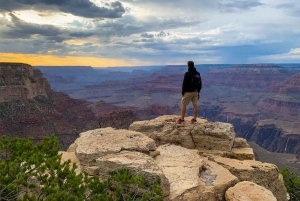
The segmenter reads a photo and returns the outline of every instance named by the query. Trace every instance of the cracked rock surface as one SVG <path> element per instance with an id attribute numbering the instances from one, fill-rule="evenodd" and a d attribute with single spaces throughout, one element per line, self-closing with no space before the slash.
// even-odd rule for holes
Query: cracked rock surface
<path id="1" fill-rule="evenodd" d="M 197 150 L 193 150 L 174 145 L 162 145 L 157 149 L 161 154 L 154 159 L 157 164 L 163 171 L 170 183 L 170 200 L 187 200 L 191 201 L 206 200 L 212 200 L 212 201 L 224 199 L 225 192 L 229 187 L 234 185 L 238 181 L 236 177 L 232 175 L 229 171 L 221 166 L 202 157 L 198 154 Z"/>
<path id="2" fill-rule="evenodd" d="M 92 130 L 85 132 L 81 133 L 79 138 L 75 142 L 76 150 L 75 152 L 82 166 L 97 166 L 96 159 L 104 156 L 108 154 L 112 154 L 120 152 L 124 150 L 131 151 L 138 151 L 147 153 L 156 149 L 156 146 L 154 141 L 143 134 L 138 132 L 125 130 L 118 130 L 108 127 L 109 128 L 104 128 Z"/>
<path id="3" fill-rule="evenodd" d="M 245 160 L 243 161 L 232 159 L 221 157 L 217 157 L 212 160 L 221 165 L 227 169 L 241 181 L 248 181 L 253 182 L 259 185 L 264 187 L 272 192 L 278 201 L 286 201 L 287 199 L 286 197 L 287 193 L 286 189 L 284 185 L 283 179 L 281 174 L 279 174 L 279 171 L 276 165 L 268 163 L 263 163 L 259 161 L 249 160 Z"/>

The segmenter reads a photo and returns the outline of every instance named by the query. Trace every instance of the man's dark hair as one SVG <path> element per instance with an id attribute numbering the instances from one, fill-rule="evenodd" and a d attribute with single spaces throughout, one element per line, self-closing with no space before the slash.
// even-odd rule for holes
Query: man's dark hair
<path id="1" fill-rule="evenodd" d="M 188 61 L 187 64 L 190 69 L 191 67 L 194 68 L 194 62 L 192 61 Z"/>

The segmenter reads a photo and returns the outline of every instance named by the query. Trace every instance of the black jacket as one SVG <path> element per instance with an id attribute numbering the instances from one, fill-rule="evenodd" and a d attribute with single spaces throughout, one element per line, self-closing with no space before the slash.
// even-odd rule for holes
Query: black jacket
<path id="1" fill-rule="evenodd" d="M 187 70 L 189 71 L 185 73 L 183 82 L 182 87 L 182 94 L 183 96 L 185 92 L 193 92 L 197 91 L 199 93 L 202 87 L 202 82 L 200 74 L 197 70 L 196 72 L 196 68 L 192 67 L 191 67 Z M 197 73 L 200 77 L 200 86 L 196 89 L 191 86 L 192 78 L 193 75 L 196 75 Z"/>

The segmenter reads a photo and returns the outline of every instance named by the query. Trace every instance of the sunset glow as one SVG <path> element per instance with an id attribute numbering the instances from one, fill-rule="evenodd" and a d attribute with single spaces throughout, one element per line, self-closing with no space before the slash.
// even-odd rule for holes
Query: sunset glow
<path id="1" fill-rule="evenodd" d="M 26 54 L 4 53 L 0 53 L 0 62 L 18 62 L 25 63 L 29 64 L 33 66 L 40 66 L 38 65 L 45 66 L 89 66 L 96 67 L 119 66 L 132 66 L 137 65 L 137 61 L 128 62 L 126 61 L 106 58 L 88 57 L 63 56 L 59 57 L 59 56 L 48 55 L 32 54 Z"/>

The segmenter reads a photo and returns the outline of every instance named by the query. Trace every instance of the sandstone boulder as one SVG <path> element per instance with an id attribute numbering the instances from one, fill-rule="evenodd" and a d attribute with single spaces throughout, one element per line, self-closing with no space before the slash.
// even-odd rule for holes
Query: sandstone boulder
<path id="1" fill-rule="evenodd" d="M 118 130 L 108 127 L 110 128 L 104 128 L 92 130 L 82 133 L 81 133 L 79 138 L 75 142 L 76 150 L 76 154 L 81 164 L 81 165 L 90 167 L 93 166 L 97 166 L 96 159 L 105 155 L 110 154 L 118 153 L 124 150 L 133 151 L 138 151 L 148 153 L 155 150 L 156 146 L 154 141 L 143 134 L 138 132 L 121 129 L 122 130 Z"/>
<path id="2" fill-rule="evenodd" d="M 61 161 L 62 163 L 68 160 L 70 160 L 71 164 L 70 165 L 72 168 L 73 164 L 74 162 L 77 166 L 77 167 L 75 171 L 77 175 L 78 174 L 81 172 L 79 159 L 77 157 L 75 153 L 76 152 L 67 152 L 61 151 L 58 153 L 62 155 L 61 157 Z"/>
<path id="3" fill-rule="evenodd" d="M 161 186 L 164 191 L 164 196 L 168 196 L 170 192 L 170 183 L 161 170 L 154 161 L 154 159 L 148 155 L 138 152 L 132 152 L 124 151 L 114 154 L 109 154 L 96 160 L 98 164 L 99 168 L 99 177 L 102 179 L 108 179 L 108 172 L 118 170 L 124 168 L 128 168 L 132 175 L 142 175 L 148 183 L 152 183 L 159 178 L 161 179 Z"/>
<path id="4" fill-rule="evenodd" d="M 170 143 L 171 144 L 179 145 L 186 148 L 193 149 L 221 150 L 226 151 L 231 151 L 235 137 L 235 133 L 232 125 L 227 123 L 215 122 L 217 123 L 211 123 L 204 119 L 197 118 L 197 123 L 192 124 L 189 120 L 193 117 L 187 117 L 185 123 L 181 124 L 176 124 L 175 120 L 180 117 L 173 115 L 166 116 L 162 116 L 152 120 L 142 121 L 137 121 L 130 125 L 129 129 L 143 133 L 155 140 L 157 146 Z"/>
<path id="5" fill-rule="evenodd" d="M 242 138 L 236 138 L 234 139 L 233 148 L 250 148 L 250 146 L 247 141 L 246 139 Z"/>
<path id="6" fill-rule="evenodd" d="M 194 128 L 191 132 L 195 146 L 196 149 L 201 148 L 205 148 L 211 150 L 211 149 L 216 150 L 231 151 L 235 137 L 235 133 L 232 124 L 226 123 L 217 122 L 213 123 L 210 123 L 206 122 L 208 123 L 203 123 L 195 124 Z"/>
<path id="7" fill-rule="evenodd" d="M 228 170 L 217 164 L 199 156 L 198 151 L 184 148 L 179 146 L 171 145 L 161 145 L 157 150 L 161 153 L 154 159 L 158 166 L 162 168 L 163 172 L 170 182 L 170 194 L 169 199 L 173 201 L 181 200 L 198 201 L 200 200 L 213 201 L 223 200 L 225 192 L 229 187 L 234 185 L 237 181 L 237 178 L 231 174 Z"/>
<path id="8" fill-rule="evenodd" d="M 225 198 L 226 196 L 226 201 L 260 201 L 258 200 L 267 201 L 277 201 L 277 200 L 274 196 L 271 191 L 267 189 L 252 182 L 244 181 L 243 181 L 230 188 L 226 191 Z"/>
<path id="9" fill-rule="evenodd" d="M 287 196 L 286 198 L 287 192 L 283 180 L 282 175 L 280 174 L 276 165 L 267 163 L 263 163 L 259 161 L 249 160 L 240 161 L 240 160 L 219 157 L 211 159 L 221 165 L 227 169 L 241 181 L 248 181 L 253 182 L 261 186 L 262 186 L 271 191 L 278 201 L 287 201 Z"/>
<path id="10" fill-rule="evenodd" d="M 72 143 L 67 150 L 67 152 L 75 152 L 76 150 L 76 144 L 74 143 Z"/>

